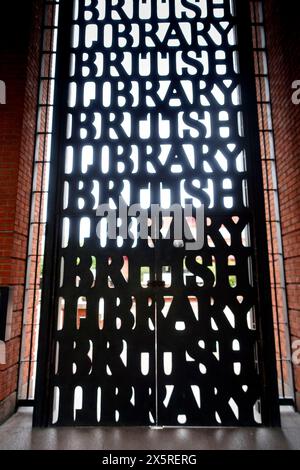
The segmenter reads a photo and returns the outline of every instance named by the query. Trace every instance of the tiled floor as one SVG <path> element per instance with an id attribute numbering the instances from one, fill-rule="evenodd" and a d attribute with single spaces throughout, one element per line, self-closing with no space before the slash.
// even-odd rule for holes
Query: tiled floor
<path id="1" fill-rule="evenodd" d="M 146 428 L 64 428 L 32 429 L 31 422 L 32 417 L 30 409 L 21 408 L 16 414 L 0 427 L 0 450 L 43 450 L 47 449 L 82 450 L 204 450 L 239 449 L 243 450 L 266 449 L 300 449 L 300 414 L 296 414 L 290 408 L 285 408 L 282 413 L 282 428 L 199 428 L 195 429 L 177 428 L 152 429 Z"/>

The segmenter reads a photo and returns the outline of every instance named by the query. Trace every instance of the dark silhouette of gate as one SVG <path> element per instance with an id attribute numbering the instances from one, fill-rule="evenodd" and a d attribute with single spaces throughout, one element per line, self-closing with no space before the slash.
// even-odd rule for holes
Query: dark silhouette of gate
<path id="1" fill-rule="evenodd" d="M 62 0 L 59 24 L 52 152 L 53 168 L 50 179 L 51 196 L 49 202 L 36 402 L 34 420 L 35 425 L 250 425 L 278 423 L 271 303 L 270 299 L 262 179 L 260 163 L 250 25 L 247 2 L 225 0 L 163 1 L 84 1 Z M 96 215 L 100 204 L 117 208 L 121 195 L 128 206 L 140 203 L 149 213 L 151 204 L 193 206 L 193 214 L 185 222 L 194 233 L 196 208 L 204 207 L 204 245 L 199 249 L 187 249 L 186 238 L 162 237 L 158 240 L 138 238 L 137 218 L 127 215 L 119 216 L 118 227 L 130 225 L 129 236 L 108 237 L 106 217 Z M 171 215 L 159 219 L 159 230 L 167 222 L 173 230 L 176 221 Z"/>

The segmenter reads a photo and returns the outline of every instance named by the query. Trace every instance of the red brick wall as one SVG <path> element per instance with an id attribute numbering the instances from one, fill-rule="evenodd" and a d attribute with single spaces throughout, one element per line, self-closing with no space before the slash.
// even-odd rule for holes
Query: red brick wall
<path id="1" fill-rule="evenodd" d="M 0 106 L 0 285 L 8 285 L 13 287 L 13 309 L 11 337 L 7 343 L 7 364 L 0 366 L 0 401 L 15 392 L 17 387 L 18 366 L 22 316 L 22 309 L 25 273 L 25 265 L 27 241 L 34 138 L 38 75 L 40 26 L 41 22 L 41 0 L 26 0 L 26 2 L 18 2 L 17 11 L 14 2 L 6 2 L 1 7 L 1 21 L 5 23 L 6 27 L 0 27 L 0 79 L 6 82 L 7 96 L 6 104 Z"/>
<path id="2" fill-rule="evenodd" d="M 265 0 L 266 29 L 269 54 L 269 66 L 271 93 L 273 106 L 273 120 L 274 128 L 281 216 L 287 286 L 288 302 L 292 341 L 300 338 L 300 188 L 300 107 L 293 104 L 291 99 L 293 81 L 300 80 L 300 30 L 299 26 L 300 10 L 299 2 L 288 3 L 282 0 Z M 300 366 L 295 364 L 294 371 L 297 393 L 298 409 L 300 409 Z"/>

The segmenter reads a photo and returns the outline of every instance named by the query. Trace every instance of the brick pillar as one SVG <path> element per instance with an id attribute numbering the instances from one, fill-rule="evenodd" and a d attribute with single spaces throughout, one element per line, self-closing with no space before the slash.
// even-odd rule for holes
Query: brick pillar
<path id="1" fill-rule="evenodd" d="M 15 405 L 19 364 L 19 359 L 26 255 L 34 143 L 34 138 L 36 115 L 36 106 L 39 66 L 40 24 L 41 24 L 42 0 L 26 0 L 26 2 L 5 2 L 1 7 L 1 20 L 5 25 L 0 25 L 0 79 L 6 83 L 6 104 L 0 104 L 0 286 L 11 286 L 13 304 L 12 315 L 9 320 L 10 326 L 6 344 L 6 362 L 0 366 L 0 422 L 7 418 L 14 410 Z"/>
<path id="2" fill-rule="evenodd" d="M 300 175 L 300 105 L 292 104 L 292 83 L 296 80 L 300 80 L 300 31 L 299 27 L 300 9 L 299 2 L 290 3 L 283 0 L 265 0 L 265 10 L 266 28 L 269 59 L 269 67 L 274 129 L 280 204 L 287 287 L 289 315 L 290 320 L 292 343 L 296 347 L 296 341 L 300 339 L 300 191 L 299 187 Z M 294 371 L 298 411 L 300 409 L 300 365 L 294 363 Z"/>

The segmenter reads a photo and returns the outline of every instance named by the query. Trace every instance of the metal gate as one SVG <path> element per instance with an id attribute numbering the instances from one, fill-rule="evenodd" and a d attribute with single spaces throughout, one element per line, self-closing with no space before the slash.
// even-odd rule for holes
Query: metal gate
<path id="1" fill-rule="evenodd" d="M 228 0 L 105 0 L 62 0 L 59 22 L 52 156 L 54 170 L 50 176 L 51 194 L 49 204 L 36 399 L 34 425 L 237 425 L 278 424 L 278 416 L 271 305 L 269 290 L 267 253 L 253 71 L 251 59 L 251 31 L 247 2 Z M 203 243 L 197 243 L 198 216 L 202 214 Z M 109 228 L 109 209 L 117 210 L 116 227 Z M 141 237 L 142 212 L 148 232 L 146 237 Z M 150 213 L 154 206 L 160 209 L 155 223 Z M 182 237 L 177 237 L 176 224 L 182 231 Z M 183 209 L 183 218 L 178 217 L 178 207 Z M 184 213 L 188 206 L 192 209 L 187 218 Z"/>

